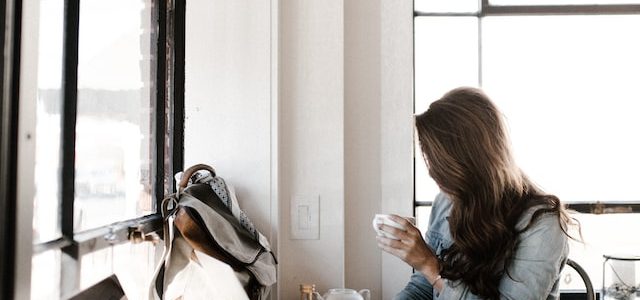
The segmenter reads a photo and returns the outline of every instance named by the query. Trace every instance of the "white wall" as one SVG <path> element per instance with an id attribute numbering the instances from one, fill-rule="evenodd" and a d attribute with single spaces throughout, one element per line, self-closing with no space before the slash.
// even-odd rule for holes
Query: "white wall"
<path id="1" fill-rule="evenodd" d="M 370 225 L 373 215 L 378 212 L 413 215 L 413 120 L 413 1 L 379 1 L 351 0 L 345 2 L 345 193 L 345 210 L 348 217 L 345 222 L 346 286 L 353 288 L 370 288 L 374 299 L 390 299 L 406 284 L 412 269 L 397 258 L 382 252 L 376 248 Z"/>
<path id="2" fill-rule="evenodd" d="M 279 258 L 278 300 L 299 298 L 299 283 L 315 283 L 322 293 L 331 287 L 370 288 L 374 299 L 389 299 L 407 282 L 411 270 L 396 258 L 383 255 L 376 247 L 370 220 L 376 212 L 391 212 L 412 215 L 412 1 L 322 0 L 277 0 L 257 2 L 222 0 L 190 0 L 187 5 L 187 34 L 185 159 L 187 164 L 202 162 L 213 164 L 219 173 L 238 188 L 243 207 L 262 231 L 268 231 Z M 295 196 L 320 197 L 320 232 L 318 240 L 295 240 L 290 238 L 290 201 Z"/>
<path id="3" fill-rule="evenodd" d="M 320 291 L 344 285 L 344 90 L 343 67 L 343 0 L 316 1 L 282 0 L 280 5 L 280 49 L 279 58 L 280 151 L 279 156 L 281 172 L 280 201 L 280 293 L 281 299 L 294 299 L 299 297 L 299 284 L 304 282 L 315 283 Z M 320 197 L 320 231 L 318 240 L 290 240 L 289 212 L 291 198 L 297 196 Z"/>
<path id="4" fill-rule="evenodd" d="M 380 52 L 380 1 L 362 0 L 345 0 L 345 63 L 344 71 L 345 77 L 345 162 L 344 166 L 345 178 L 345 265 L 346 287 L 356 289 L 369 288 L 374 299 L 379 299 L 381 294 L 381 252 L 377 247 L 374 233 L 371 223 L 373 216 L 381 211 L 382 168 L 381 145 L 382 114 L 381 107 L 380 65 L 381 61 Z"/>
<path id="5" fill-rule="evenodd" d="M 188 0 L 186 8 L 185 107 L 185 167 L 197 163 L 206 163 L 212 165 L 220 176 L 235 187 L 238 194 L 240 205 L 261 232 L 269 238 L 273 249 L 277 253 L 277 165 L 277 89 L 273 88 L 277 82 L 277 70 L 274 66 L 275 59 L 273 49 L 277 49 L 277 28 L 273 18 L 277 16 L 277 1 Z M 277 299 L 277 289 L 271 293 Z"/>
<path id="6" fill-rule="evenodd" d="M 271 13 L 269 1 L 192 0 L 186 2 L 185 107 L 185 167 L 197 163 L 206 163 L 212 165 L 219 175 L 235 186 L 241 206 L 264 234 L 269 235 L 271 212 L 271 61 L 271 39 L 270 35 Z"/>

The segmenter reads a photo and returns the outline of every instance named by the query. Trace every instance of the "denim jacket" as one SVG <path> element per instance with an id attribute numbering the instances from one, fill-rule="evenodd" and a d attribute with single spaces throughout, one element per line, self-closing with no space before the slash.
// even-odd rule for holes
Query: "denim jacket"
<path id="1" fill-rule="evenodd" d="M 557 215 L 547 214 L 542 216 L 527 230 L 519 235 L 520 242 L 509 268 L 510 276 L 504 275 L 499 283 L 500 299 L 535 300 L 559 298 L 558 286 L 560 274 L 568 255 L 568 241 L 557 220 Z M 482 299 L 470 292 L 468 287 L 462 282 L 443 279 L 443 289 L 439 294 L 420 272 L 415 272 L 406 286 L 394 299 L 398 300 L 419 299 Z M 450 200 L 443 194 L 439 194 L 434 201 L 430 217 L 429 228 L 425 236 L 425 241 L 438 257 L 443 251 L 452 245 L 452 238 L 449 228 L 448 217 L 452 204 Z M 524 228 L 528 223 L 535 208 L 532 208 L 524 213 L 518 223 L 517 228 Z"/>

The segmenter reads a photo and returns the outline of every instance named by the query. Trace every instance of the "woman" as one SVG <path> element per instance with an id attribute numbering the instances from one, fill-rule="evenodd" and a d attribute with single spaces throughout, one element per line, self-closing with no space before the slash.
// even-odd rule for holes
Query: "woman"
<path id="1" fill-rule="evenodd" d="M 402 218 L 394 216 L 394 220 L 407 228 L 402 230 L 382 224 L 380 229 L 396 236 L 398 240 L 378 237 L 378 246 L 385 251 L 397 256 L 413 267 L 416 271 L 407 285 L 395 298 L 402 299 L 558 299 L 558 278 L 568 255 L 567 228 L 571 220 L 556 196 L 546 194 L 536 187 L 516 165 L 511 152 L 508 137 L 498 109 L 481 90 L 473 88 L 457 88 L 430 105 L 429 109 L 414 119 L 422 152 L 431 176 L 442 191 L 434 201 L 425 243 L 418 229 Z"/>

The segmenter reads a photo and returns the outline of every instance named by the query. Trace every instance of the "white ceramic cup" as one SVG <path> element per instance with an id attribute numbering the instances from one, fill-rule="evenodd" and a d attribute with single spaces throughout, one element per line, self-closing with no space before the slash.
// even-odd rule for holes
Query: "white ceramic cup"
<path id="1" fill-rule="evenodd" d="M 379 237 L 380 236 L 385 237 L 393 239 L 397 239 L 397 237 L 387 232 L 382 231 L 377 227 L 381 224 L 385 224 L 402 230 L 406 230 L 406 228 L 400 224 L 396 222 L 391 219 L 389 214 L 376 214 L 374 218 L 372 223 L 373 227 Z M 415 217 L 401 217 L 408 221 L 415 226 Z"/>

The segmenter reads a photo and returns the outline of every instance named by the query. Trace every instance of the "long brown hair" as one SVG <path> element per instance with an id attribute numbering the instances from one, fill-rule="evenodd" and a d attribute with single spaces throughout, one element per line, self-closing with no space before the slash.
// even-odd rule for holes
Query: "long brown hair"
<path id="1" fill-rule="evenodd" d="M 452 202 L 452 207 L 448 220 L 453 242 L 452 246 L 445 250 L 440 258 L 441 276 L 451 280 L 460 280 L 468 286 L 471 292 L 484 298 L 499 299 L 498 287 L 501 277 L 505 275 L 518 245 L 518 235 L 530 227 L 543 214 L 552 213 L 557 215 L 559 224 L 566 234 L 571 219 L 556 196 L 545 194 L 530 181 L 514 162 L 507 133 L 500 113 L 497 108 L 481 90 L 467 87 L 453 90 L 431 104 L 429 109 L 415 118 L 415 124 L 422 152 L 430 175 Z M 537 207 L 526 228 L 515 228 L 526 209 Z"/>

